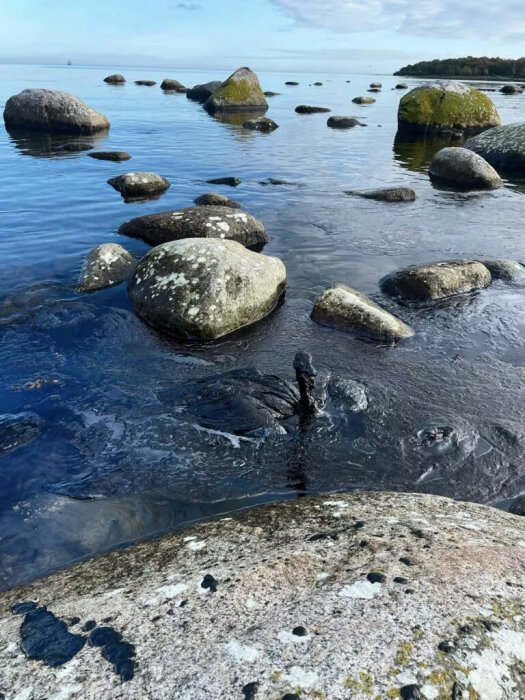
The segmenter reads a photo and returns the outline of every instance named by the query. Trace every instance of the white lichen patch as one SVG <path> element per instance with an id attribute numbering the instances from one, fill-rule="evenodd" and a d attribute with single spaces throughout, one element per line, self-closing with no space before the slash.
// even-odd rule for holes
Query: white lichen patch
<path id="1" fill-rule="evenodd" d="M 244 645 L 234 640 L 232 640 L 225 645 L 226 651 L 239 663 L 253 663 L 259 657 L 260 653 L 255 647 Z"/>
<path id="2" fill-rule="evenodd" d="M 300 688 L 307 691 L 312 689 L 319 683 L 319 676 L 317 672 L 313 671 L 308 671 L 299 666 L 292 666 L 287 673 L 283 674 L 282 679 L 284 681 L 294 688 Z"/>
<path id="3" fill-rule="evenodd" d="M 186 544 L 187 548 L 194 552 L 201 551 L 206 547 L 206 543 L 203 539 L 198 541 L 191 541 Z"/>
<path id="4" fill-rule="evenodd" d="M 367 580 L 357 581 L 353 584 L 344 586 L 340 592 L 340 596 L 347 598 L 360 599 L 371 599 L 377 596 L 381 591 L 382 586 L 381 583 L 372 583 Z"/>

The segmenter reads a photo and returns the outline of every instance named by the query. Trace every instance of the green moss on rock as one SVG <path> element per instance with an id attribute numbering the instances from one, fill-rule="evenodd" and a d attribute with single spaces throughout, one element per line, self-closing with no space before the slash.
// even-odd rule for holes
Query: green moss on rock
<path id="1" fill-rule="evenodd" d="M 236 71 L 214 91 L 205 104 L 205 108 L 210 112 L 223 111 L 248 111 L 252 110 L 265 111 L 268 107 L 265 97 L 256 74 L 252 72 L 249 68 L 243 67 Z"/>

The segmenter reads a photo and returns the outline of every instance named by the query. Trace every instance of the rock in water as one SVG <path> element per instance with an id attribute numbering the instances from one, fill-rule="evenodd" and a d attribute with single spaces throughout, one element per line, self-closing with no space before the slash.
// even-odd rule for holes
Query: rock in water
<path id="1" fill-rule="evenodd" d="M 212 205 L 225 206 L 234 209 L 238 209 L 241 207 L 240 203 L 227 197 L 224 195 L 216 193 L 207 193 L 195 198 L 194 203 L 198 206 L 214 206 Z"/>
<path id="2" fill-rule="evenodd" d="M 279 125 L 275 123 L 272 119 L 265 117 L 258 117 L 258 118 L 245 121 L 243 124 L 243 128 L 251 130 L 255 130 L 263 132 L 270 132 L 279 128 Z"/>
<path id="3" fill-rule="evenodd" d="M 4 414 L 0 415 L 0 456 L 5 453 L 9 452 L 25 445 L 33 441 L 41 432 L 43 425 L 43 421 L 34 413 L 25 412 L 17 414 Z"/>
<path id="4" fill-rule="evenodd" d="M 521 284 L 525 282 L 525 266 L 517 261 L 510 259 L 498 259 L 494 260 L 486 260 L 480 261 L 490 272 L 493 280 L 498 279 L 503 281 Z"/>
<path id="5" fill-rule="evenodd" d="M 165 242 L 188 238 L 211 238 L 230 239 L 242 244 L 247 247 L 261 247 L 269 241 L 263 225 L 258 219 L 243 211 L 236 211 L 226 206 L 197 206 L 178 210 L 157 213 L 136 218 L 129 221 L 120 226 L 117 233 L 135 238 L 139 238 L 154 246 Z"/>
<path id="6" fill-rule="evenodd" d="M 139 263 L 129 286 L 129 295 L 138 314 L 157 329 L 185 338 L 214 339 L 261 320 L 277 306 L 286 286 L 286 268 L 279 259 L 255 253 L 233 241 L 203 238 L 174 241 L 155 247 Z"/>
<path id="7" fill-rule="evenodd" d="M 174 79 L 170 79 L 166 78 L 168 79 L 164 79 L 160 86 L 162 90 L 169 91 L 174 91 L 180 93 L 186 93 L 188 89 L 178 81 Z"/>
<path id="8" fill-rule="evenodd" d="M 201 103 L 204 103 L 222 83 L 219 81 L 211 81 L 205 84 L 196 85 L 192 88 L 187 90 L 186 95 L 187 98 Z"/>
<path id="9" fill-rule="evenodd" d="M 417 135 L 436 135 L 451 130 L 455 130 L 465 132 L 486 129 L 500 124 L 500 118 L 495 106 L 487 95 L 464 84 L 454 81 L 436 81 L 415 88 L 401 98 L 398 113 L 398 127 L 400 131 Z"/>
<path id="10" fill-rule="evenodd" d="M 352 117 L 346 116 L 331 116 L 327 122 L 327 126 L 332 128 L 343 129 L 347 129 L 361 124 L 358 120 Z"/>
<path id="11" fill-rule="evenodd" d="M 400 90 L 404 89 L 408 89 L 408 85 L 405 83 L 398 83 L 400 84 L 396 84 L 395 89 L 399 89 Z"/>
<path id="12" fill-rule="evenodd" d="M 353 98 L 352 102 L 357 104 L 366 105 L 372 104 L 376 102 L 377 101 L 373 98 L 364 96 L 361 96 Z"/>
<path id="13" fill-rule="evenodd" d="M 374 82 L 369 85 L 370 88 L 379 89 L 381 89 L 382 88 L 382 84 L 379 82 Z"/>
<path id="14" fill-rule="evenodd" d="M 465 142 L 464 147 L 480 155 L 495 168 L 510 171 L 525 171 L 525 123 L 516 123 L 493 128 L 472 138 Z"/>
<path id="15" fill-rule="evenodd" d="M 130 172 L 109 179 L 108 183 L 126 199 L 133 199 L 155 195 L 166 191 L 170 186 L 169 180 L 155 173 L 149 172 Z"/>
<path id="16" fill-rule="evenodd" d="M 91 251 L 85 261 L 80 274 L 77 288 L 77 292 L 84 292 L 93 291 L 118 284 L 128 277 L 133 271 L 135 267 L 135 260 L 127 250 L 118 244 L 107 243 L 98 246 Z"/>
<path id="17" fill-rule="evenodd" d="M 416 194 L 413 189 L 404 187 L 390 187 L 364 191 L 348 191 L 344 194 L 354 195 L 373 200 L 389 202 L 410 202 L 416 200 Z"/>
<path id="18" fill-rule="evenodd" d="M 273 91 L 264 91 L 263 95 L 264 94 L 267 97 L 272 97 L 280 95 L 281 94 Z"/>
<path id="19" fill-rule="evenodd" d="M 6 126 L 17 126 L 46 131 L 76 133 L 93 133 L 110 129 L 110 123 L 104 115 L 91 108 L 79 98 L 67 92 L 43 89 L 26 89 L 7 100 L 3 115 Z"/>
<path id="20" fill-rule="evenodd" d="M 104 78 L 104 82 L 115 85 L 122 84 L 126 83 L 125 77 L 119 74 L 113 74 Z"/>
<path id="21" fill-rule="evenodd" d="M 238 111 L 242 112 L 256 110 L 262 111 L 268 109 L 268 105 L 256 74 L 246 67 L 237 70 L 225 81 L 218 87 L 204 104 L 205 109 L 211 113 L 218 112 L 233 112 Z"/>
<path id="22" fill-rule="evenodd" d="M 394 272 L 382 279 L 380 284 L 382 291 L 388 294 L 414 300 L 435 300 L 484 288 L 490 285 L 492 280 L 491 274 L 485 265 L 480 262 L 471 260 L 452 260 L 415 266 Z"/>
<path id="23" fill-rule="evenodd" d="M 232 176 L 225 176 L 227 177 L 222 177 L 210 179 L 206 181 L 209 184 L 214 184 L 225 185 L 235 187 L 242 183 L 239 178 Z"/>
<path id="24" fill-rule="evenodd" d="M 489 163 L 476 153 L 461 147 L 447 147 L 440 150 L 431 161 L 428 172 L 431 179 L 439 183 L 467 189 L 495 189 L 501 187 L 503 183 L 499 175 Z"/>
<path id="25" fill-rule="evenodd" d="M 87 154 L 90 157 L 99 160 L 105 160 L 114 162 L 118 162 L 125 161 L 131 159 L 131 155 L 129 153 L 121 151 L 95 151 Z"/>
<path id="26" fill-rule="evenodd" d="M 299 82 L 295 81 L 287 81 L 286 80 L 285 85 L 290 86 L 298 86 L 299 84 Z"/>
<path id="27" fill-rule="evenodd" d="M 500 90 L 501 93 L 506 94 L 522 94 L 523 92 L 523 87 L 519 85 L 504 85 Z"/>
<path id="28" fill-rule="evenodd" d="M 359 292 L 343 285 L 335 285 L 322 293 L 316 301 L 312 313 L 312 319 L 318 323 L 347 331 L 351 331 L 359 335 L 381 341 L 394 342 L 401 339 L 413 336 L 414 332 L 409 326 L 373 302 L 370 298 Z"/>
<path id="29" fill-rule="evenodd" d="M 305 105 L 300 105 L 295 108 L 295 112 L 299 114 L 327 113 L 331 111 L 329 108 L 313 106 Z"/>
<path id="30" fill-rule="evenodd" d="M 135 83 L 136 85 L 143 86 L 152 86 L 156 85 L 156 81 L 150 80 L 136 80 Z"/>

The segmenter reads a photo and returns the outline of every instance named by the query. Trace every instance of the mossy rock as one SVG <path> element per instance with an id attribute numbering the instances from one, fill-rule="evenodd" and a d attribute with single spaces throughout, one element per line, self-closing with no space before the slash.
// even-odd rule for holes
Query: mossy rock
<path id="1" fill-rule="evenodd" d="M 216 89 L 203 106 L 211 113 L 223 111 L 240 111 L 244 112 L 253 110 L 264 111 L 268 109 L 268 105 L 256 74 L 247 67 L 244 67 L 237 70 L 225 81 Z"/>
<path id="2" fill-rule="evenodd" d="M 398 113 L 398 124 L 400 131 L 428 135 L 445 133 L 451 130 L 467 132 L 474 132 L 500 125 L 500 118 L 496 108 L 488 96 L 459 82 L 449 81 L 437 81 L 414 89 L 401 98 Z"/>

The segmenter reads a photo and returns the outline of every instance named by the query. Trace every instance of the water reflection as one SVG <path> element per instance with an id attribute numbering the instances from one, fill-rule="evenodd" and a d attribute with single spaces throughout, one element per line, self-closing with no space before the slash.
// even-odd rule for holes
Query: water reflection
<path id="1" fill-rule="evenodd" d="M 393 148 L 394 154 L 394 158 L 400 165 L 408 170 L 418 172 L 426 172 L 431 161 L 435 154 L 443 148 L 451 146 L 460 146 L 464 143 L 464 138 L 458 138 L 454 136 L 449 136 L 437 138 L 424 138 L 410 137 L 398 131 L 395 138 Z"/>
<path id="2" fill-rule="evenodd" d="M 23 155 L 29 155 L 35 157 L 50 158 L 69 157 L 81 155 L 85 151 L 92 149 L 102 144 L 108 133 L 88 134 L 60 134 L 9 126 L 6 126 L 10 141 Z"/>

